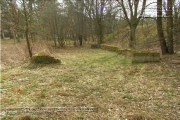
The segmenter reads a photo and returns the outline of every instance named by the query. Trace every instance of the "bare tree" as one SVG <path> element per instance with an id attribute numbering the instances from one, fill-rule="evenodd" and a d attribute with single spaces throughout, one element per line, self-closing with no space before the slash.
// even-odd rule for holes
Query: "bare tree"
<path id="1" fill-rule="evenodd" d="M 29 39 L 29 18 L 27 8 L 27 1 L 26 0 L 22 0 L 23 11 L 25 19 L 25 33 L 27 45 L 30 58 L 32 57 L 32 50 L 31 45 Z"/>
<path id="2" fill-rule="evenodd" d="M 167 54 L 168 52 L 168 50 L 165 39 L 162 25 L 162 0 L 157 0 L 157 28 L 158 38 L 160 42 L 161 50 L 162 54 Z"/>
<path id="3" fill-rule="evenodd" d="M 122 8 L 125 18 L 125 19 L 127 22 L 130 28 L 130 38 L 129 47 L 133 48 L 134 50 L 136 47 L 136 29 L 141 19 L 145 9 L 146 4 L 146 0 L 142 0 L 142 4 L 141 7 L 139 7 L 140 5 L 140 0 L 127 0 L 126 2 L 123 0 L 119 0 L 121 1 L 118 1 Z M 140 13 L 139 10 L 139 8 L 140 9 Z"/>
<path id="4" fill-rule="evenodd" d="M 6 18 L 3 17 L 3 18 L 2 22 L 9 27 L 9 31 L 10 31 L 12 36 L 10 37 L 12 38 L 18 42 L 20 42 L 19 36 L 20 30 L 19 20 L 20 14 L 19 10 L 15 1 L 11 0 L 3 0 L 5 1 L 1 1 L 5 3 L 5 6 L 3 6 L 3 12 L 6 13 Z"/>
<path id="5" fill-rule="evenodd" d="M 158 9 L 157 10 L 157 16 L 158 14 L 157 23 L 157 27 L 159 39 L 161 47 L 162 54 L 167 54 L 165 53 L 171 54 L 175 53 L 174 52 L 173 31 L 174 33 L 173 28 L 174 28 L 173 25 L 173 6 L 175 5 L 173 5 L 175 1 L 173 0 L 167 0 L 167 4 L 165 0 L 162 4 L 162 0 L 157 0 Z M 166 28 L 167 38 L 167 42 L 165 39 L 162 26 L 162 10 L 166 11 L 165 12 L 166 16 L 167 19 L 166 20 Z M 162 8 L 163 5 L 163 9 Z"/>
<path id="6" fill-rule="evenodd" d="M 105 2 L 107 2 L 105 0 L 101 0 L 99 4 L 98 1 L 99 0 L 96 0 L 96 29 L 97 33 L 96 31 L 98 39 L 98 44 L 102 44 L 103 43 L 103 39 L 104 33 L 103 34 L 104 30 L 104 26 L 103 13 L 104 15 L 103 11 L 105 6 Z"/>
<path id="7" fill-rule="evenodd" d="M 173 9 L 173 0 L 167 0 L 167 35 L 168 49 L 169 54 L 173 54 L 174 52 L 173 35 L 173 13 L 172 15 L 173 11 L 172 13 Z"/>
<path id="8" fill-rule="evenodd" d="M 180 38 L 179 40 L 180 36 L 180 0 L 178 4 L 178 2 L 174 2 L 174 39 L 176 40 L 174 40 L 176 47 L 177 52 L 179 49 L 180 51 Z"/>

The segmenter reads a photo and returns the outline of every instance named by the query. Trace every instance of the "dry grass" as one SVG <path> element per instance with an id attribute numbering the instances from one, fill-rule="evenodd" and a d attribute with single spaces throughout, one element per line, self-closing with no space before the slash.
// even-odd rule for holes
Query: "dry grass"
<path id="1" fill-rule="evenodd" d="M 155 20 L 154 23 L 150 24 L 146 24 L 144 23 L 143 25 L 139 25 L 136 30 L 136 44 L 137 48 L 135 49 L 142 51 L 152 51 L 161 52 L 160 48 L 160 44 L 157 36 L 156 25 Z M 112 45 L 117 46 L 120 48 L 125 49 L 129 48 L 130 31 L 129 27 L 127 27 L 119 30 L 122 32 L 119 32 L 119 33 L 113 41 L 113 39 L 107 42 L 107 43 Z"/>
<path id="2" fill-rule="evenodd" d="M 17 66 L 21 64 L 22 63 L 27 62 L 29 60 L 29 56 L 27 48 L 26 43 L 22 42 L 23 43 L 12 43 L 12 40 L 6 39 L 2 41 L 1 48 L 1 68 L 2 70 L 13 66 Z M 35 54 L 42 50 L 47 50 L 45 51 L 49 54 L 52 54 L 52 51 L 47 48 L 49 47 L 45 44 L 41 42 L 42 43 L 34 43 L 30 46 L 32 46 L 33 54 Z"/>
<path id="3" fill-rule="evenodd" d="M 54 120 L 58 119 L 77 120 L 118 120 L 116 119 L 125 120 L 165 120 L 163 119 L 172 120 L 178 120 L 180 115 L 179 111 L 180 107 L 180 70 L 179 72 L 180 64 L 172 64 L 166 61 L 163 61 L 159 63 L 143 64 L 138 64 L 134 65 L 126 58 L 115 53 L 101 50 L 82 48 L 73 48 L 69 49 L 60 49 L 53 53 L 63 62 L 61 65 L 37 65 L 26 63 L 21 64 L 21 66 L 14 67 L 10 69 L 4 69 L 2 72 L 2 76 L 1 80 L 2 86 L 1 90 L 2 94 L 1 102 L 2 102 L 1 107 L 5 109 L 7 107 L 64 107 L 97 107 L 99 112 L 60 112 L 56 114 L 46 115 L 48 114 L 33 115 L 31 114 L 27 117 L 34 119 L 50 119 Z M 4 119 L 22 119 L 27 116 L 14 114 L 10 117 L 6 116 Z"/>

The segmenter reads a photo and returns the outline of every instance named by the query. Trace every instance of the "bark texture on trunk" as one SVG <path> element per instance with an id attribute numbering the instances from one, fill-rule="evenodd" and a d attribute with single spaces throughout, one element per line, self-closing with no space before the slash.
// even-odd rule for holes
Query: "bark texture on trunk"
<path id="1" fill-rule="evenodd" d="M 25 28 L 26 26 L 25 30 L 25 34 L 27 45 L 30 58 L 32 58 L 32 50 L 31 45 L 29 39 L 29 27 L 28 18 L 26 5 L 25 0 L 23 0 L 24 16 L 25 16 L 25 26 L 26 24 Z"/>
<path id="2" fill-rule="evenodd" d="M 157 0 L 157 30 L 158 38 L 160 43 L 161 49 L 162 54 L 168 54 L 168 50 L 165 39 L 162 25 L 162 0 Z"/>
<path id="3" fill-rule="evenodd" d="M 135 37 L 136 33 L 136 29 L 137 27 L 136 26 L 132 26 L 130 29 L 130 39 L 129 44 L 130 48 L 131 48 L 135 49 L 136 45 L 136 35 Z"/>
<path id="4" fill-rule="evenodd" d="M 169 54 L 173 54 L 174 52 L 173 36 L 173 21 L 172 10 L 173 6 L 171 5 L 173 5 L 173 1 L 171 0 L 167 0 L 167 18 L 168 16 L 167 21 L 167 35 L 168 49 Z"/>

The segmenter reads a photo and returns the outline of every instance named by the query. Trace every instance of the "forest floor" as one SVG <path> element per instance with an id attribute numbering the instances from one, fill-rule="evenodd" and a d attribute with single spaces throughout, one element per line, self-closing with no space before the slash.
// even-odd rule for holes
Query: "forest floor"
<path id="1" fill-rule="evenodd" d="M 178 120 L 180 117 L 180 63 L 175 60 L 173 62 L 172 57 L 177 58 L 177 56 L 164 56 L 161 62 L 141 64 L 132 64 L 130 59 L 126 57 L 113 52 L 97 49 L 92 49 L 84 47 L 82 48 L 57 49 L 53 54 L 63 62 L 61 64 L 43 65 L 39 65 L 31 64 L 27 62 L 14 65 L 11 64 L 11 67 L 5 67 L 1 72 L 1 86 L 0 90 L 1 94 L 1 108 L 2 110 L 0 114 L 4 120 L 13 119 L 11 118 L 18 119 L 32 117 L 39 119 L 66 120 L 143 120 Z M 53 108 L 69 108 L 69 110 L 58 112 L 50 111 L 53 113 L 42 112 L 28 113 L 28 111 L 21 111 L 17 108 L 40 108 L 38 107 Z M 3 57 L 3 55 L 1 64 L 7 66 Z M 6 54 L 6 51 L 1 50 L 2 54 Z M 78 111 L 73 110 L 76 108 L 82 108 Z M 87 111 L 88 108 L 96 111 Z M 5 110 L 10 111 L 8 114 Z M 9 108 L 15 108 L 10 110 Z"/>

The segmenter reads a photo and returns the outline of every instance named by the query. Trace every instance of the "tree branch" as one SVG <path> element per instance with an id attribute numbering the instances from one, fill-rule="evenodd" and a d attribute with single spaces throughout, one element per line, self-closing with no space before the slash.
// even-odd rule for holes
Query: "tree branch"
<path id="1" fill-rule="evenodd" d="M 124 5 L 123 0 L 121 0 L 121 2 L 118 1 L 118 3 L 122 6 L 123 12 L 125 16 L 126 20 L 130 27 L 130 24 L 131 26 L 130 19 L 128 17 L 126 9 Z"/>

